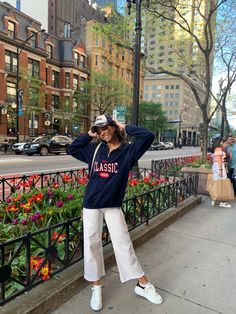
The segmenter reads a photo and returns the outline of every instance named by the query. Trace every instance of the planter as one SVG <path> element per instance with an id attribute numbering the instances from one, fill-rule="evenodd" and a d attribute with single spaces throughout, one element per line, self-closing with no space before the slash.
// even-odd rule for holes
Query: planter
<path id="1" fill-rule="evenodd" d="M 201 167 L 197 168 L 193 167 L 183 167 L 182 169 L 181 167 L 181 172 L 183 172 L 186 176 L 191 174 L 194 173 L 198 174 L 198 191 L 197 189 L 198 194 L 202 194 L 209 195 L 209 193 L 206 189 L 207 180 L 208 174 L 211 174 L 212 172 L 212 170 L 208 168 Z"/>

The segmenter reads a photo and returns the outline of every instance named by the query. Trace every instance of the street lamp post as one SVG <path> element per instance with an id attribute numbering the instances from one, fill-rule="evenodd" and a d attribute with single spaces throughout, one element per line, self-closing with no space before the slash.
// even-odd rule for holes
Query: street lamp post
<path id="1" fill-rule="evenodd" d="M 128 13 L 130 16 L 132 4 L 136 4 L 136 12 L 135 33 L 135 43 L 134 54 L 135 52 L 134 59 L 134 72 L 133 91 L 132 114 L 132 122 L 134 125 L 138 125 L 139 103 L 140 81 L 140 65 L 141 43 L 141 33 L 142 29 L 141 12 L 141 8 L 142 0 L 127 0 L 127 5 Z M 147 5 L 149 5 L 149 0 L 145 0 L 147 1 Z"/>
<path id="2" fill-rule="evenodd" d="M 25 45 L 28 41 L 39 33 L 47 31 L 44 28 L 36 33 L 34 33 L 30 36 L 23 42 L 19 45 L 17 45 L 17 50 L 16 54 L 17 60 L 16 79 L 16 142 L 19 142 L 19 120 L 20 114 L 19 116 L 20 104 L 20 93 L 21 91 L 19 89 L 19 57 Z"/>

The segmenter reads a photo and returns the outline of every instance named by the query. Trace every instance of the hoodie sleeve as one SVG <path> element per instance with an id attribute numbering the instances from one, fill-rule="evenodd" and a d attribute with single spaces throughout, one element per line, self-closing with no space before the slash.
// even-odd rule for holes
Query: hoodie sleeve
<path id="1" fill-rule="evenodd" d="M 72 143 L 67 150 L 67 153 L 77 159 L 88 164 L 89 164 L 94 152 L 96 143 L 90 143 L 93 138 L 91 137 L 87 134 L 83 134 L 75 139 Z"/>
<path id="2" fill-rule="evenodd" d="M 135 164 L 151 145 L 154 139 L 154 134 L 150 131 L 147 129 L 143 127 L 131 125 L 126 125 L 125 130 L 126 134 L 130 136 L 135 137 L 135 141 L 131 144 L 131 160 L 132 164 Z"/>

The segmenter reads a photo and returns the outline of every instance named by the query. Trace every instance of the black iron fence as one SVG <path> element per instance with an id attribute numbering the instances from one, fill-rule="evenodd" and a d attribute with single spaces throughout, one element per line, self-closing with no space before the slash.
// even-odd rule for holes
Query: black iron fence
<path id="1" fill-rule="evenodd" d="M 66 186 L 69 181 L 73 182 L 74 188 L 78 187 L 81 183 L 76 179 L 87 174 L 88 176 L 88 169 L 81 168 L 83 169 L 70 170 L 61 172 L 55 172 L 35 174 L 26 176 L 26 175 L 22 176 L 12 177 L 4 177 L 0 178 L 0 204 L 6 201 L 16 192 L 20 193 L 24 193 L 29 192 L 36 188 L 40 190 L 53 184 L 59 184 L 62 188 Z"/>
<path id="2" fill-rule="evenodd" d="M 15 239 L 0 243 L 0 305 L 3 305 L 10 300 L 23 293 L 31 289 L 38 284 L 48 279 L 83 258 L 82 223 L 81 216 L 63 222 L 22 236 Z M 148 224 L 149 220 L 164 211 L 171 207 L 176 206 L 185 199 L 196 193 L 197 189 L 198 179 L 197 175 L 192 175 L 181 179 L 171 184 L 170 183 L 125 200 L 122 207 L 129 230 L 129 231 L 139 226 L 144 223 Z M 103 245 L 110 243 L 109 233 L 104 223 L 103 236 Z M 63 184 L 64 177 L 58 174 L 53 177 L 56 183 L 58 179 Z M 40 175 L 36 182 L 40 182 L 44 186 L 44 178 Z M 77 173 L 70 170 L 69 174 L 73 176 Z M 25 176 L 22 182 L 28 182 Z"/>
<path id="3" fill-rule="evenodd" d="M 176 177 L 178 173 L 180 169 L 180 168 L 187 164 L 197 160 L 201 158 L 201 156 L 197 155 L 192 155 L 190 156 L 180 157 L 167 159 L 153 160 L 151 162 L 151 172 L 159 174 L 162 174 L 167 173 L 169 176 L 172 172 Z"/>
<path id="4" fill-rule="evenodd" d="M 62 188 L 67 186 L 67 182 L 73 182 L 73 187 L 76 188 L 80 185 L 80 181 L 76 178 L 88 175 L 88 169 L 83 168 L 81 169 L 71 170 L 60 172 L 54 172 L 35 174 L 26 176 L 26 175 L 14 177 L 4 177 L 0 178 L 0 204 L 6 201 L 15 193 L 30 193 L 34 188 L 41 189 L 52 186 L 54 184 L 59 184 Z M 178 171 L 170 171 L 167 166 L 167 164 L 171 163 L 172 158 L 169 163 L 165 163 L 165 160 L 156 161 L 152 161 L 152 169 L 142 168 L 138 168 L 138 172 L 136 171 L 130 174 L 134 177 L 137 176 L 140 178 L 149 177 L 155 176 L 160 178 L 162 177 L 171 183 L 171 182 L 175 182 L 176 178 L 181 176 Z"/>

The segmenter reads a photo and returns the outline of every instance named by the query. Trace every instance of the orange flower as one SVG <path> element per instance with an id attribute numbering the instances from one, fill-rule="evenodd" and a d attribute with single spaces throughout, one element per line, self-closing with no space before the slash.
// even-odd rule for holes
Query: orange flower
<path id="1" fill-rule="evenodd" d="M 42 200 L 44 195 L 42 194 L 44 193 L 40 193 L 36 195 L 33 195 L 32 199 L 33 197 L 33 201 L 38 202 Z"/>
<path id="2" fill-rule="evenodd" d="M 23 212 L 29 213 L 31 210 L 30 206 L 31 208 L 31 203 L 27 202 L 29 203 L 21 204 L 20 207 L 25 211 Z"/>
<path id="3" fill-rule="evenodd" d="M 6 207 L 6 211 L 10 212 L 14 212 L 18 211 L 18 209 L 17 205 L 13 204 L 15 205 L 10 205 Z"/>
<path id="4" fill-rule="evenodd" d="M 20 183 L 20 186 L 23 187 L 31 187 L 33 183 L 32 181 L 26 181 L 28 182 L 24 182 Z"/>
<path id="5" fill-rule="evenodd" d="M 57 183 L 54 183 L 53 186 L 53 188 L 57 189 L 58 188 L 61 186 Z"/>
<path id="6" fill-rule="evenodd" d="M 17 202 L 21 200 L 21 195 L 19 193 L 16 198 L 12 198 L 12 201 Z"/>
<path id="7" fill-rule="evenodd" d="M 66 235 L 67 234 L 61 234 L 60 237 L 58 232 L 54 232 L 52 236 L 52 240 L 56 240 L 57 238 L 57 242 L 60 243 L 65 239 Z"/>
<path id="8" fill-rule="evenodd" d="M 72 178 L 68 175 L 65 174 L 62 178 L 63 180 L 63 182 L 67 183 L 72 182 Z"/>

